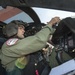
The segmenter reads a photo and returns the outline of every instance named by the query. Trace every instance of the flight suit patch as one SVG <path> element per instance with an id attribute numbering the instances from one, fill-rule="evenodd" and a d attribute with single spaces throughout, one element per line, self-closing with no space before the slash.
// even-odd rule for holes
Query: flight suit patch
<path id="1" fill-rule="evenodd" d="M 7 40 L 6 44 L 9 46 L 16 44 L 16 42 L 19 40 L 17 38 L 14 38 Z"/>

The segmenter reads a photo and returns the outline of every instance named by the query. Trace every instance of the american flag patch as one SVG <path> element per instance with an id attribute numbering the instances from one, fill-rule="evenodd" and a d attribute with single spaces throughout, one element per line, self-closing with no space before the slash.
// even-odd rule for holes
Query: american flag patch
<path id="1" fill-rule="evenodd" d="M 17 38 L 13 38 L 8 40 L 7 39 L 6 44 L 10 46 L 16 44 L 16 42 L 19 40 Z"/>

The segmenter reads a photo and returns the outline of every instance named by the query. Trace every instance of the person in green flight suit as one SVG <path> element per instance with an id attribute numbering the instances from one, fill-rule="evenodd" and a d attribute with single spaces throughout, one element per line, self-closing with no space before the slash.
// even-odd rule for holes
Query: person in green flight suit
<path id="1" fill-rule="evenodd" d="M 29 60 L 29 58 L 28 54 L 35 52 L 39 50 L 40 50 L 46 46 L 46 42 L 47 42 L 51 34 L 52 35 L 54 33 L 55 29 L 52 28 L 52 24 L 53 25 L 59 22 L 60 20 L 60 18 L 59 17 L 55 17 L 51 19 L 46 26 L 37 33 L 35 35 L 24 38 L 25 28 L 24 29 L 24 24 L 22 23 L 18 23 L 17 21 L 13 21 L 7 24 L 4 31 L 5 35 L 9 38 L 3 45 L 2 48 L 2 52 L 0 56 L 1 62 L 3 66 L 6 70 L 7 71 L 7 75 L 21 75 L 22 71 L 22 69 L 24 69 Z"/>

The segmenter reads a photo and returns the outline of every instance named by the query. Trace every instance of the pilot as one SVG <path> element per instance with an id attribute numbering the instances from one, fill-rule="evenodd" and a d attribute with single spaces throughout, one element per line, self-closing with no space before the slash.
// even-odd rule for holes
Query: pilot
<path id="1" fill-rule="evenodd" d="M 51 34 L 52 35 L 54 33 L 55 29 L 52 28 L 52 24 L 53 25 L 59 22 L 60 20 L 60 18 L 59 17 L 55 17 L 51 19 L 46 26 L 37 33 L 35 35 L 24 38 L 25 28 L 26 23 L 17 21 L 18 20 L 11 21 L 13 22 L 8 23 L 4 29 L 4 33 L 9 39 L 3 44 L 2 48 L 2 52 L 0 56 L 1 62 L 3 66 L 6 70 L 7 71 L 7 75 L 22 75 L 22 71 L 25 67 L 27 64 L 29 60 L 29 56 L 28 54 L 35 52 L 42 49 L 44 46 L 45 48 L 46 43 L 48 40 Z"/>

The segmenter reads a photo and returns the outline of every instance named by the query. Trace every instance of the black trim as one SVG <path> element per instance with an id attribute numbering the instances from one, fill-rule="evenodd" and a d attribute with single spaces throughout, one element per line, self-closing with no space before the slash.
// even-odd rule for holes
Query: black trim
<path id="1" fill-rule="evenodd" d="M 75 0 L 31 0 L 33 1 L 29 0 L 7 0 L 9 1 L 5 0 L 0 0 L 0 6 L 4 7 L 9 6 L 16 6 L 14 7 L 20 6 L 24 6 L 37 7 L 47 8 L 51 9 L 55 9 L 62 10 L 75 12 Z"/>
<path id="2" fill-rule="evenodd" d="M 41 22 L 35 11 L 31 8 L 29 7 L 22 7 L 18 6 L 20 7 L 16 7 L 20 9 L 29 15 L 34 21 L 34 22 L 38 23 L 42 23 Z"/>

